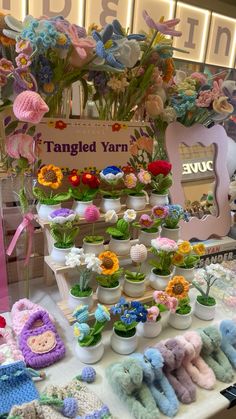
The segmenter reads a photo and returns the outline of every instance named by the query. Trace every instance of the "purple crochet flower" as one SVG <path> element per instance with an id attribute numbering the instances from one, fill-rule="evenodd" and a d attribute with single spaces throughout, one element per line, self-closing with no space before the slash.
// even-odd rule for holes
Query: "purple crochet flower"
<path id="1" fill-rule="evenodd" d="M 92 367 L 84 367 L 82 370 L 82 371 L 81 375 L 77 377 L 79 379 L 85 382 L 90 383 L 94 382 L 96 377 L 96 372 L 94 368 Z"/>
<path id="2" fill-rule="evenodd" d="M 71 222 L 74 221 L 75 217 L 76 217 L 76 213 L 72 210 L 66 208 L 63 208 L 55 210 L 53 212 L 52 211 L 48 217 L 49 221 L 59 224 L 63 224 L 69 221 Z"/>
<path id="3" fill-rule="evenodd" d="M 60 411 L 63 415 L 64 416 L 70 418 L 74 418 L 78 411 L 78 403 L 77 399 L 72 397 L 68 397 L 63 400 L 63 406 L 60 410 Z"/>

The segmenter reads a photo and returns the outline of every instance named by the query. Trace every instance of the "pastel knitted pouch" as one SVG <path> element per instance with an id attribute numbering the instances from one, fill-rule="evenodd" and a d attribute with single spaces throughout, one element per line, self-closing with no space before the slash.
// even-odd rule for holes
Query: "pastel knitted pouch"
<path id="1" fill-rule="evenodd" d="M 16 335 L 19 335 L 24 326 L 26 322 L 29 318 L 31 314 L 37 311 L 43 310 L 47 312 L 44 308 L 39 305 L 32 302 L 26 298 L 23 298 L 14 303 L 12 307 L 11 313 L 12 323 L 12 327 Z M 52 322 L 54 322 L 54 320 L 52 316 L 48 313 Z"/>
<path id="2" fill-rule="evenodd" d="M 52 364 L 64 357 L 65 353 L 65 346 L 58 333 L 55 326 L 51 321 L 47 312 L 43 311 L 37 311 L 31 315 L 23 328 L 19 338 L 19 345 L 24 357 L 26 364 L 35 369 L 43 368 Z M 37 325 L 40 320 L 40 326 Z"/>
<path id="3" fill-rule="evenodd" d="M 30 370 L 28 371 L 23 361 L 19 361 L 8 365 L 0 366 L 0 414 L 5 414 L 9 412 L 13 405 L 22 404 L 22 403 L 31 401 L 38 398 L 39 396 L 38 392 L 31 378 Z"/>
<path id="4" fill-rule="evenodd" d="M 5 328 L 0 328 L 0 365 L 6 365 L 16 361 L 22 360 L 23 362 L 24 358 L 21 352 L 17 347 L 17 345 L 12 333 L 11 329 L 9 327 Z"/>

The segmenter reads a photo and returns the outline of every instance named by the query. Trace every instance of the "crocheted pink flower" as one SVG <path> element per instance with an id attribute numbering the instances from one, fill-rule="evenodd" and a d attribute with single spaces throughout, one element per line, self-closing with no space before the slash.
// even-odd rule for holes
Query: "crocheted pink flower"
<path id="1" fill-rule="evenodd" d="M 143 216 L 142 214 L 139 220 L 139 223 L 141 227 L 142 228 L 146 228 L 148 229 L 152 227 L 154 223 L 154 222 L 151 217 L 147 214 L 143 214 Z"/>
<path id="2" fill-rule="evenodd" d="M 16 63 L 18 67 L 22 68 L 26 68 L 30 66 L 31 65 L 31 61 L 29 56 L 23 53 L 19 54 L 16 58 Z"/>
<path id="3" fill-rule="evenodd" d="M 203 73 L 195 72 L 193 73 L 192 73 L 190 77 L 197 80 L 201 85 L 207 84 L 206 83 L 207 78 Z"/>
<path id="4" fill-rule="evenodd" d="M 148 184 L 151 183 L 151 176 L 149 172 L 142 169 L 141 169 L 137 176 L 138 176 L 139 181 L 144 184 Z"/>
<path id="5" fill-rule="evenodd" d="M 4 58 L 0 59 L 0 73 L 6 75 L 10 74 L 14 69 L 14 67 L 11 61 L 8 60 Z"/>
<path id="6" fill-rule="evenodd" d="M 175 313 L 178 306 L 178 300 L 174 297 L 169 297 L 169 301 L 167 307 L 170 311 L 174 313 L 174 311 Z"/>
<path id="7" fill-rule="evenodd" d="M 130 250 L 130 256 L 133 262 L 138 263 L 143 263 L 147 258 L 147 249 L 145 245 L 141 244 L 137 244 L 133 246 L 132 246 Z"/>
<path id="8" fill-rule="evenodd" d="M 165 219 L 169 212 L 168 207 L 166 206 L 154 206 L 152 209 L 152 213 L 155 218 L 160 219 Z"/>
<path id="9" fill-rule="evenodd" d="M 210 106 L 213 99 L 213 96 L 211 91 L 209 90 L 205 90 L 200 92 L 198 98 L 196 100 L 196 105 L 199 107 L 208 107 Z"/>
<path id="10" fill-rule="evenodd" d="M 98 208 L 94 205 L 91 205 L 87 207 L 84 212 L 84 218 L 85 218 L 87 222 L 96 222 L 100 217 L 100 213 Z"/>
<path id="11" fill-rule="evenodd" d="M 137 178 L 134 173 L 130 173 L 125 176 L 124 183 L 127 188 L 131 189 L 135 187 L 137 183 Z"/>
<path id="12" fill-rule="evenodd" d="M 14 101 L 13 107 L 13 111 L 17 119 L 18 119 L 24 122 L 29 122 L 35 124 L 39 123 L 43 117 L 46 112 L 50 111 L 47 105 L 38 93 L 31 91 L 24 91 L 18 95 Z"/>
<path id="13" fill-rule="evenodd" d="M 24 53 L 29 55 L 32 54 L 33 50 L 29 41 L 23 40 L 21 40 L 17 42 L 15 48 L 17 53 Z"/>
<path id="14" fill-rule="evenodd" d="M 36 159 L 36 157 L 34 153 L 34 145 L 35 145 L 33 137 L 30 136 L 26 134 L 18 133 L 20 134 L 17 134 L 11 135 L 6 138 L 6 151 L 9 156 L 13 158 L 18 159 L 22 157 L 26 158 L 31 165 Z"/>
<path id="15" fill-rule="evenodd" d="M 153 306 L 147 309 L 148 314 L 147 315 L 147 321 L 150 322 L 155 322 L 157 318 L 159 315 L 160 311 L 158 307 L 157 306 Z"/>

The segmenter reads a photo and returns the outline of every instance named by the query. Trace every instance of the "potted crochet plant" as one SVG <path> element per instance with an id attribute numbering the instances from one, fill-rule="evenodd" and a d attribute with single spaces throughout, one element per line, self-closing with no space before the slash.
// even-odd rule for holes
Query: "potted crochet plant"
<path id="1" fill-rule="evenodd" d="M 68 304 L 71 309 L 75 309 L 78 305 L 88 305 L 89 309 L 91 309 L 93 302 L 93 291 L 90 285 L 93 277 L 95 273 L 99 275 L 102 271 L 100 259 L 93 254 L 85 254 L 83 249 L 72 248 L 69 254 L 65 258 L 65 265 L 77 269 L 79 277 L 79 281 L 71 287 L 70 292 L 69 290 Z"/>
<path id="2" fill-rule="evenodd" d="M 119 266 L 119 260 L 117 256 L 114 252 L 106 251 L 101 253 L 98 257 L 101 262 L 100 266 L 102 270 L 100 274 L 96 276 L 96 280 L 98 284 L 97 293 L 97 297 L 99 302 L 106 304 L 113 304 L 120 300 L 121 293 L 120 284 L 119 280 L 122 274 L 122 270 Z"/>
<path id="3" fill-rule="evenodd" d="M 151 271 L 149 279 L 151 287 L 158 290 L 163 290 L 166 288 L 167 284 L 170 279 L 172 275 L 172 258 L 174 253 L 177 249 L 177 245 L 175 241 L 165 238 L 159 237 L 151 241 L 151 252 L 155 255 L 155 259 L 151 260 L 150 263 L 153 267 Z"/>
<path id="4" fill-rule="evenodd" d="M 53 194 L 52 191 L 57 189 L 62 185 L 63 174 L 60 168 L 51 164 L 43 166 L 38 172 L 37 177 L 38 183 L 46 188 L 50 188 L 51 190 L 49 194 L 41 188 L 35 186 L 33 189 L 33 193 L 38 201 L 37 207 L 37 211 L 40 219 L 48 222 L 48 217 L 51 212 L 57 209 L 61 209 L 61 202 L 69 200 L 70 196 L 69 192 L 63 193 Z"/>
<path id="5" fill-rule="evenodd" d="M 100 190 L 102 197 L 101 209 L 105 214 L 109 210 L 114 210 L 119 213 L 121 209 L 121 203 L 120 198 L 122 191 L 117 188 L 118 185 L 121 181 L 123 179 L 124 173 L 121 169 L 115 166 L 108 166 L 100 172 L 100 178 L 105 184 L 109 186 L 109 189 L 105 190 Z"/>
<path id="6" fill-rule="evenodd" d="M 104 237 L 100 235 L 96 235 L 95 232 L 95 224 L 100 218 L 100 212 L 98 208 L 94 205 L 88 205 L 84 212 L 84 217 L 87 222 L 92 224 L 92 228 L 91 235 L 86 235 L 83 239 L 83 246 L 85 253 L 92 253 L 96 255 L 104 251 Z"/>
<path id="7" fill-rule="evenodd" d="M 73 209 L 80 217 L 84 217 L 84 211 L 88 206 L 93 204 L 93 200 L 96 196 L 99 190 L 100 181 L 97 176 L 89 173 L 84 173 L 80 176 L 77 170 L 73 169 L 68 177 L 68 179 L 72 187 L 69 188 L 70 195 L 74 200 Z"/>
<path id="8" fill-rule="evenodd" d="M 106 231 L 111 237 L 109 244 L 109 249 L 113 252 L 120 256 L 128 255 L 131 247 L 130 240 L 130 227 L 136 218 L 137 213 L 133 209 L 129 209 L 124 212 L 123 218 L 118 220 L 115 227 L 108 227 Z"/>
<path id="9" fill-rule="evenodd" d="M 179 205 L 169 205 L 165 207 L 166 213 L 165 217 L 163 219 L 161 234 L 161 237 L 166 237 L 176 241 L 178 241 L 180 233 L 180 228 L 179 224 L 180 220 L 184 218 L 185 214 L 183 208 Z"/>
<path id="10" fill-rule="evenodd" d="M 136 331 L 136 327 L 139 322 L 145 322 L 147 318 L 147 311 L 145 307 L 140 303 L 136 301 L 128 302 L 122 297 L 119 301 L 115 306 L 111 307 L 111 314 L 119 316 L 119 320 L 115 321 L 113 327 L 113 332 L 111 338 L 111 346 L 114 351 L 120 354 L 125 355 L 129 354 L 135 351 L 138 343 L 138 339 Z"/>
<path id="11" fill-rule="evenodd" d="M 141 272 L 141 267 L 142 263 L 144 263 L 147 258 L 147 248 L 142 244 L 137 244 L 132 246 L 130 250 L 130 255 L 132 262 L 137 264 L 137 270 L 133 272 L 133 271 L 126 270 L 124 279 L 123 290 L 125 294 L 131 297 L 140 297 L 145 294 L 146 286 L 145 280 L 146 274 Z"/>
<path id="12" fill-rule="evenodd" d="M 148 338 L 153 338 L 157 336 L 161 333 L 162 329 L 162 325 L 161 320 L 163 313 L 169 311 L 174 313 L 178 304 L 178 300 L 174 297 L 170 297 L 165 291 L 154 291 L 153 296 L 153 301 L 151 305 L 144 305 L 147 310 L 147 317 L 145 323 L 138 323 L 137 328 L 138 335 Z"/>
<path id="13" fill-rule="evenodd" d="M 74 211 L 66 208 L 62 208 L 51 212 L 48 218 L 50 222 L 50 231 L 51 235 L 55 241 L 50 257 L 59 264 L 65 264 L 65 257 L 71 250 L 74 245 L 76 237 L 79 232 L 79 221 L 78 217 Z"/>
<path id="14" fill-rule="evenodd" d="M 152 206 L 161 205 L 165 205 L 169 203 L 168 196 L 168 191 L 172 184 L 172 178 L 171 171 L 172 165 L 168 161 L 162 160 L 157 160 L 148 164 L 148 172 L 151 174 L 152 182 L 151 181 L 152 190 L 150 198 L 150 203 Z"/>
<path id="15" fill-rule="evenodd" d="M 195 267 L 199 261 L 201 256 L 205 254 L 205 247 L 203 243 L 199 243 L 192 246 L 189 241 L 183 241 L 180 243 L 178 243 L 178 250 L 173 254 L 172 262 L 175 267 L 175 274 L 184 276 L 190 283 L 194 279 L 194 275 Z"/>
<path id="16" fill-rule="evenodd" d="M 151 247 L 151 241 L 159 236 L 159 229 L 161 224 L 161 220 L 153 217 L 153 215 L 151 216 L 148 214 L 142 214 L 140 217 L 138 222 L 133 222 L 133 226 L 140 229 L 139 236 L 138 235 L 139 243 L 143 244 L 148 247 Z"/>
<path id="17" fill-rule="evenodd" d="M 89 316 L 88 305 L 84 305 L 78 306 L 76 310 L 73 312 L 73 316 L 76 320 L 76 323 L 74 325 L 74 335 L 77 340 L 75 347 L 75 352 L 81 362 L 88 364 L 92 364 L 98 362 L 102 357 L 104 353 L 104 346 L 102 342 L 102 332 L 107 322 L 110 321 L 110 315 L 109 311 L 104 305 L 98 304 L 96 309 L 94 313 L 95 321 L 94 326 L 89 326 L 87 322 L 89 320 Z"/>
<path id="18" fill-rule="evenodd" d="M 216 301 L 214 297 L 210 296 L 211 287 L 213 286 L 215 282 L 220 276 L 217 271 L 217 267 L 213 265 L 208 266 L 204 269 L 199 270 L 198 275 L 198 280 L 192 281 L 193 286 L 199 291 L 200 295 L 198 295 L 195 302 L 194 311 L 195 316 L 196 316 L 202 320 L 211 320 L 215 317 L 216 305 Z"/>
<path id="19" fill-rule="evenodd" d="M 169 282 L 165 290 L 168 295 L 173 298 L 173 297 L 177 299 L 178 303 L 176 307 L 174 312 L 170 312 L 169 320 L 169 324 L 173 327 L 180 330 L 189 328 L 192 323 L 192 310 L 188 294 L 190 285 L 188 281 L 182 276 L 174 276 Z"/>
<path id="20" fill-rule="evenodd" d="M 137 174 L 133 173 L 129 173 L 125 175 L 124 179 L 124 183 L 126 187 L 123 192 L 128 195 L 126 202 L 127 208 L 136 210 L 143 210 L 148 202 L 148 197 L 147 192 L 144 191 L 145 186 L 151 183 L 151 177 L 150 173 L 145 170 L 141 169 Z"/>

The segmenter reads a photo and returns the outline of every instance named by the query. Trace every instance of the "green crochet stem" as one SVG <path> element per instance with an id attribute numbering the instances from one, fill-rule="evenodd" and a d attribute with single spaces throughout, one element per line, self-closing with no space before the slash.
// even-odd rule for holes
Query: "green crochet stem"
<path id="1" fill-rule="evenodd" d="M 56 397 L 53 397 L 41 396 L 39 400 L 39 403 L 42 405 L 49 405 L 60 408 L 63 407 L 64 402 Z"/>

